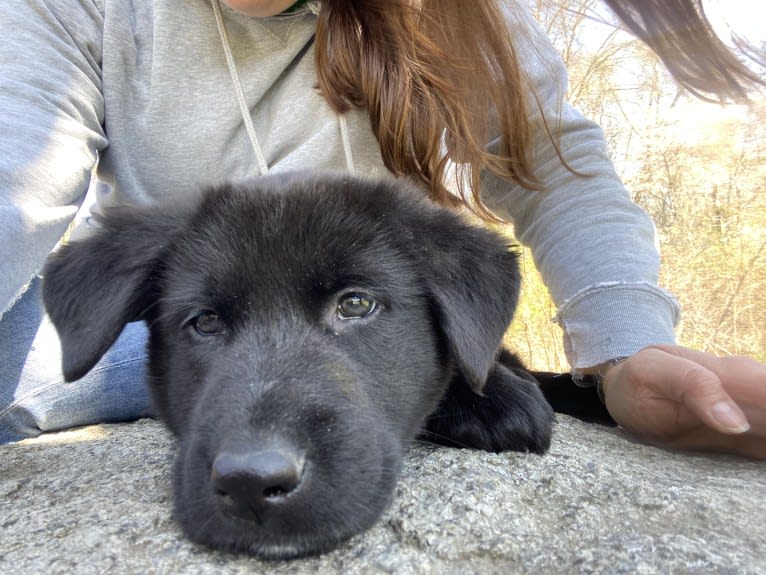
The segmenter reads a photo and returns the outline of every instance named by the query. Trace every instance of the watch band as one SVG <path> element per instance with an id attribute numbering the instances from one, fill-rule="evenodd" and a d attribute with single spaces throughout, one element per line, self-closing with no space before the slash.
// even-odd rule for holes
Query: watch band
<path id="1" fill-rule="evenodd" d="M 580 387 L 595 387 L 599 398 L 605 405 L 605 399 L 603 387 L 603 381 L 608 371 L 613 367 L 625 361 L 630 356 L 622 356 L 611 359 L 601 364 L 596 372 L 587 374 L 579 373 L 574 373 L 572 377 L 573 381 Z"/>

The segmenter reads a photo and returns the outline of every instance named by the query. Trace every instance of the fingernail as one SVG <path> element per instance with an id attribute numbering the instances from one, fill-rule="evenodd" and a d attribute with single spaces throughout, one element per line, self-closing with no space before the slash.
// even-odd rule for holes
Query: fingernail
<path id="1" fill-rule="evenodd" d="M 750 425 L 747 421 L 739 408 L 731 403 L 726 401 L 722 401 L 714 405 L 711 409 L 712 414 L 718 423 L 732 432 L 737 434 L 746 432 L 750 429 Z"/>

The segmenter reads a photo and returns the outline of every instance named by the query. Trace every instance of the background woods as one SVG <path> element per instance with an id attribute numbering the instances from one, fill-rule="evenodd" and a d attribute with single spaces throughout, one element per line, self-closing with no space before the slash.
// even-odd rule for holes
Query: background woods
<path id="1" fill-rule="evenodd" d="M 529 0 L 536 16 L 559 50 L 570 72 L 570 102 L 603 126 L 612 157 L 635 201 L 650 213 L 656 222 L 662 257 L 661 284 L 676 294 L 683 306 L 682 323 L 677 333 L 681 344 L 718 353 L 749 355 L 766 362 L 766 115 L 766 99 L 757 95 L 750 106 L 704 103 L 680 91 L 654 54 L 622 30 L 598 0 Z M 522 303 L 508 341 L 537 369 L 568 369 L 561 349 L 561 330 L 550 321 L 556 311 L 537 275 L 530 255 L 524 252 L 525 283 Z"/>

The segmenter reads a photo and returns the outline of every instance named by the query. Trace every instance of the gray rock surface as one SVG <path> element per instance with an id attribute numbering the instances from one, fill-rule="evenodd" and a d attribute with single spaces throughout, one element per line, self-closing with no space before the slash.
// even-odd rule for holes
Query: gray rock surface
<path id="1" fill-rule="evenodd" d="M 170 475 L 173 457 L 173 440 L 158 423 L 148 420 L 127 424 L 97 426 L 0 447 L 0 573 L 28 574 L 133 573 L 160 574 L 264 573 L 275 574 L 394 574 L 635 573 L 766 573 L 766 464 L 732 457 L 672 453 L 633 442 L 618 432 L 560 416 L 549 455 L 492 454 L 418 445 L 410 453 L 392 506 L 372 530 L 349 541 L 344 547 L 323 556 L 286 562 L 263 562 L 247 556 L 225 554 L 191 544 L 182 535 L 171 517 Z"/>

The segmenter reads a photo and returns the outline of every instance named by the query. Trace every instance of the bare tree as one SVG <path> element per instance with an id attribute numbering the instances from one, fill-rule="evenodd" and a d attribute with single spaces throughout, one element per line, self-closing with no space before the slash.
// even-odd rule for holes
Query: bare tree
<path id="1" fill-rule="evenodd" d="M 635 199 L 656 221 L 663 257 L 661 282 L 678 296 L 685 308 L 679 338 L 683 344 L 720 353 L 746 354 L 766 361 L 766 155 L 766 102 L 760 100 L 748 107 L 730 108 L 728 114 L 715 104 L 703 104 L 680 92 L 657 59 L 641 44 L 625 33 L 597 0 L 535 0 L 529 3 L 541 24 L 559 50 L 570 73 L 569 101 L 603 126 L 613 160 Z M 558 328 L 549 324 L 553 308 L 544 289 L 532 284 L 524 289 L 526 299 L 514 330 L 514 342 L 526 337 L 528 361 L 538 368 L 565 368 L 560 352 L 540 351 L 560 339 Z M 535 274 L 530 273 L 531 283 L 540 283 Z"/>

